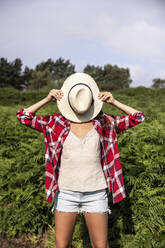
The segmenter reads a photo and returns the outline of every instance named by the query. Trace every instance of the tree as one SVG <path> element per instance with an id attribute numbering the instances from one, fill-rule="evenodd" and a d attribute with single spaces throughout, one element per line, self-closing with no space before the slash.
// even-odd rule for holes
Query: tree
<path id="1" fill-rule="evenodd" d="M 156 88 L 165 88 L 165 79 L 156 78 L 156 79 L 151 80 L 153 81 L 153 83 L 151 87 Z"/>
<path id="2" fill-rule="evenodd" d="M 24 84 L 25 88 L 28 88 L 30 80 L 32 79 L 32 76 L 33 70 L 26 66 L 25 65 L 24 73 L 23 71 Z"/>
<path id="3" fill-rule="evenodd" d="M 32 72 L 31 77 L 31 79 L 29 81 L 28 88 L 30 89 L 34 89 L 39 90 L 45 86 L 49 85 L 53 83 L 53 79 L 48 69 L 44 69 L 46 70 L 38 71 L 36 70 Z"/>
<path id="4" fill-rule="evenodd" d="M 8 59 L 2 58 L 0 60 L 0 87 L 9 87 L 11 83 L 11 77 L 10 79 L 11 71 L 11 67 L 7 60 Z"/>
<path id="5" fill-rule="evenodd" d="M 75 72 L 75 66 L 70 63 L 70 60 L 66 60 L 60 57 L 60 58 L 55 61 L 55 62 L 49 58 L 46 62 L 43 62 L 36 66 L 36 71 L 41 71 L 45 70 L 45 69 L 49 71 L 50 74 L 55 81 L 57 81 L 61 79 L 64 79 Z"/>
<path id="6" fill-rule="evenodd" d="M 56 60 L 55 65 L 55 75 L 54 75 L 57 81 L 59 79 L 64 79 L 71 75 L 71 74 L 75 73 L 75 66 L 70 63 L 70 60 L 66 60 L 66 61 L 62 58 L 60 56 L 60 58 Z"/>
<path id="7" fill-rule="evenodd" d="M 11 63 L 12 69 L 12 80 L 11 84 L 14 88 L 19 89 L 23 89 L 24 87 L 24 80 L 22 72 L 22 63 L 21 59 L 18 58 L 16 59 Z"/>
<path id="8" fill-rule="evenodd" d="M 83 72 L 88 74 L 95 79 L 96 82 L 100 82 L 102 81 L 104 76 L 104 71 L 103 73 L 102 67 L 98 66 L 91 65 L 87 64 L 88 65 L 84 68 Z"/>
<path id="9" fill-rule="evenodd" d="M 24 81 L 22 71 L 22 63 L 21 59 L 17 58 L 12 62 L 8 62 L 7 59 L 3 58 L 1 58 L 0 61 L 0 87 L 11 87 L 11 86 L 17 89 L 22 89 L 24 86 Z"/>
<path id="10" fill-rule="evenodd" d="M 97 66 L 92 65 L 88 65 L 84 68 L 84 72 L 87 73 L 93 77 L 98 84 L 101 91 L 102 90 L 111 90 L 124 88 L 128 88 L 132 81 L 130 77 L 130 73 L 128 68 L 121 68 L 116 65 L 114 66 L 108 64 L 103 67 L 104 68 Z"/>
<path id="11" fill-rule="evenodd" d="M 111 89 L 115 89 L 128 88 L 132 81 L 130 77 L 130 73 L 128 68 L 121 68 L 116 65 L 112 66 L 108 64 L 104 66 L 104 71 L 105 75 L 103 83 L 106 84 L 107 82 L 107 86 Z"/>

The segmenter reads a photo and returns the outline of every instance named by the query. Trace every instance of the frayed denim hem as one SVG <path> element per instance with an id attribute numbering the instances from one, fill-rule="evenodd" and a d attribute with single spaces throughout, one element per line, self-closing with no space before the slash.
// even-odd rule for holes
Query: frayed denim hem
<path id="1" fill-rule="evenodd" d="M 83 214 L 84 212 L 89 213 L 106 213 L 111 214 L 111 211 L 108 207 L 107 211 L 101 212 L 103 211 L 86 211 L 80 208 L 79 209 L 78 211 L 73 211 L 76 212 L 79 214 Z M 52 214 L 56 209 L 54 206 L 51 210 Z M 58 210 L 57 208 L 57 211 L 62 212 L 69 212 L 71 211 Z M 71 213 L 73 213 L 72 211 Z"/>

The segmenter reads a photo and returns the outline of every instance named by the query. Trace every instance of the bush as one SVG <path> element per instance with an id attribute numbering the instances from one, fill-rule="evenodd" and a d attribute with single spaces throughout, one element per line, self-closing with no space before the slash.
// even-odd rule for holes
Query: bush
<path id="1" fill-rule="evenodd" d="M 134 247 L 141 248 L 163 248 L 165 245 L 164 195 L 165 141 L 164 89 L 148 89 L 141 87 L 136 89 L 130 89 L 113 92 L 116 99 L 139 110 L 144 111 L 146 118 L 145 122 L 136 127 L 130 129 L 119 135 L 119 146 L 121 161 L 123 169 L 127 195 L 127 198 L 120 203 L 113 205 L 110 197 L 109 202 L 113 213 L 109 216 L 109 239 L 110 247 L 130 248 Z M 52 206 L 45 201 L 45 175 L 43 135 L 18 123 L 15 114 L 18 109 L 22 106 L 26 107 L 45 97 L 45 92 L 26 92 L 22 99 L 21 92 L 3 89 L 4 99 L 2 94 L 1 105 L 6 105 L 1 107 L 0 136 L 0 187 L 1 191 L 0 198 L 0 233 L 9 236 L 17 236 L 25 233 L 38 234 L 43 234 L 50 225 L 54 228 L 54 217 L 50 210 Z M 79 216 L 73 238 L 73 244 L 77 247 L 90 247 L 88 234 L 82 216 Z M 55 103 L 51 103 L 39 111 L 37 115 L 42 115 L 50 113 L 57 112 L 57 107 Z M 108 113 L 119 114 L 123 113 L 111 105 L 104 104 L 103 111 Z M 14 104 L 19 102 L 19 106 Z M 53 237 L 52 239 L 52 248 L 53 246 Z M 52 231 L 52 238 L 54 234 Z"/>
<path id="2" fill-rule="evenodd" d="M 23 232 L 34 233 L 38 233 L 42 234 L 48 223 L 52 223 L 52 216 L 49 207 L 45 201 L 44 174 L 45 174 L 43 137 L 38 133 L 19 125 L 13 116 L 8 118 L 5 116 L 1 121 L 1 128 L 4 132 L 1 132 L 0 167 L 0 186 L 1 190 L 0 203 L 0 214 L 1 218 L 0 225 L 0 232 L 11 236 L 23 233 Z"/>
<path id="3" fill-rule="evenodd" d="M 36 102 L 47 96 L 49 90 L 44 90 L 36 91 L 34 90 L 20 91 L 13 88 L 1 88 L 0 91 L 0 105 L 3 106 L 10 106 L 20 104 L 31 104 Z"/>

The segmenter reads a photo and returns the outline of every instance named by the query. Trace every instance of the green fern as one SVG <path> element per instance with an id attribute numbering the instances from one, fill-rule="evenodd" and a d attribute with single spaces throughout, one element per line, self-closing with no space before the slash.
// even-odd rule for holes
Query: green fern
<path id="1" fill-rule="evenodd" d="M 109 217 L 109 222 L 108 235 L 110 247 L 115 248 L 165 248 L 165 184 L 165 118 L 164 107 L 165 101 L 164 97 L 165 89 L 147 89 L 138 87 L 137 89 L 128 89 L 114 92 L 114 96 L 120 101 L 137 109 L 145 112 L 146 118 L 145 122 L 136 127 L 128 130 L 118 136 L 121 162 L 123 168 L 125 187 L 126 185 L 127 198 L 118 204 L 113 205 L 111 196 L 109 199 L 109 204 L 113 213 Z M 4 105 L 0 107 L 1 110 L 0 129 L 0 235 L 17 237 L 25 233 L 29 234 L 34 240 L 37 235 L 41 236 L 47 232 L 48 238 L 44 246 L 48 248 L 53 247 L 54 241 L 54 216 L 50 211 L 53 204 L 48 204 L 45 199 L 45 171 L 44 150 L 43 135 L 24 126 L 20 125 L 16 119 L 15 112 L 23 106 L 28 106 L 45 96 L 47 92 L 42 92 L 38 95 L 34 92 L 25 92 L 24 97 L 17 91 L 14 96 L 11 91 L 5 91 L 1 95 L 0 101 Z M 77 221 L 73 237 L 73 246 L 79 248 L 90 248 L 89 235 L 83 218 L 80 214 Z M 57 107 L 55 103 L 51 103 L 40 110 L 38 115 L 57 113 Z M 121 114 L 122 112 L 110 105 L 104 104 L 103 111 L 108 113 Z M 5 99 L 5 94 L 9 94 L 11 98 L 7 107 L 4 103 Z M 19 102 L 20 105 L 15 105 Z"/>

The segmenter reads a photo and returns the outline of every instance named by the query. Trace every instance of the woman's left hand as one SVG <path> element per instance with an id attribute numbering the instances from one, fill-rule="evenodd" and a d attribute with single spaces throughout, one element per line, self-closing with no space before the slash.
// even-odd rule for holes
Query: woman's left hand
<path id="1" fill-rule="evenodd" d="M 99 92 L 98 94 L 98 98 L 104 102 L 108 103 L 113 104 L 115 100 L 111 92 Z"/>

